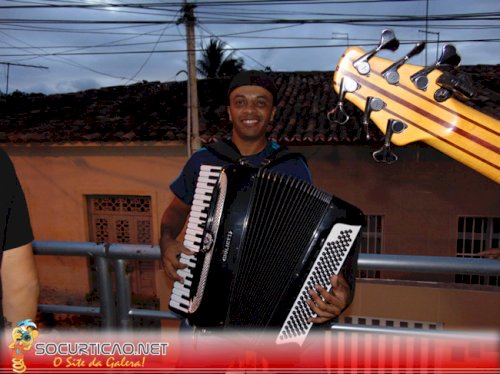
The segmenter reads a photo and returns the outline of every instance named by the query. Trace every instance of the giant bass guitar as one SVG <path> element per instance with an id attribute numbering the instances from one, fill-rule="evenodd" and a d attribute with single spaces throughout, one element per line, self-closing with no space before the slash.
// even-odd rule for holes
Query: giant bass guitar
<path id="1" fill-rule="evenodd" d="M 383 30 L 379 46 L 368 52 L 356 47 L 347 49 L 339 62 L 333 77 L 333 87 L 340 97 L 337 106 L 327 114 L 329 119 L 341 123 L 347 122 L 348 118 L 343 106 L 346 99 L 365 112 L 361 120 L 367 128 L 370 119 L 385 135 L 385 142 L 381 149 L 372 154 L 376 161 L 390 163 L 396 161 L 398 157 L 391 151 L 391 143 L 401 146 L 414 142 L 422 141 L 500 184 L 500 122 L 493 118 L 464 104 L 455 96 L 470 97 L 475 94 L 473 85 L 467 77 L 453 72 L 453 68 L 459 65 L 460 58 L 453 45 L 445 45 L 438 60 L 430 66 L 422 67 L 406 63 L 408 59 L 421 52 L 425 47 L 425 43 L 418 43 L 407 55 L 395 62 L 375 56 L 381 49 L 396 50 L 400 45 L 392 30 Z"/>

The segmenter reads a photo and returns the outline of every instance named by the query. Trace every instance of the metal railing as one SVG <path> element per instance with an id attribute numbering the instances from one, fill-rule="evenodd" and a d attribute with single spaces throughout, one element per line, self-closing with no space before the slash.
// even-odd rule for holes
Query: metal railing
<path id="1" fill-rule="evenodd" d="M 96 266 L 100 307 L 43 304 L 39 304 L 39 311 L 45 313 L 75 314 L 100 316 L 102 328 L 119 328 L 125 330 L 130 329 L 132 322 L 132 317 L 167 319 L 180 319 L 174 312 L 149 309 L 132 308 L 130 284 L 126 271 L 126 260 L 160 260 L 160 250 L 158 246 L 127 244 L 99 244 L 88 242 L 34 241 L 33 246 L 36 255 L 81 256 L 94 258 Z M 375 270 L 436 273 L 453 273 L 487 275 L 500 275 L 500 261 L 480 258 L 461 258 L 437 256 L 392 255 L 373 254 L 359 254 L 358 266 L 359 270 Z M 113 290 L 113 273 L 115 288 Z"/>

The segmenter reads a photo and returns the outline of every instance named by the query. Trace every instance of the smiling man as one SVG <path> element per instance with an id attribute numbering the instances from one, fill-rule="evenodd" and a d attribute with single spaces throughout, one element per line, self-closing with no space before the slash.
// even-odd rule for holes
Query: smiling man
<path id="1" fill-rule="evenodd" d="M 162 216 L 160 245 L 162 256 L 162 265 L 168 277 L 176 281 L 183 282 L 182 278 L 176 271 L 187 266 L 179 261 L 179 254 L 193 255 L 193 253 L 176 240 L 186 222 L 191 208 L 198 175 L 202 164 L 221 166 L 233 163 L 246 164 L 256 167 L 268 167 L 273 171 L 300 179 L 311 183 L 311 175 L 303 156 L 289 151 L 274 142 L 267 140 L 266 133 L 276 111 L 277 97 L 277 89 L 271 77 L 266 73 L 255 71 L 244 71 L 235 76 L 229 85 L 228 96 L 228 114 L 233 126 L 229 137 L 218 142 L 214 145 L 208 145 L 195 152 L 187 162 L 179 176 L 171 183 L 170 188 L 174 197 Z M 316 323 L 324 323 L 338 316 L 349 304 L 352 299 L 354 276 L 348 271 L 349 284 L 343 276 L 335 276 L 331 278 L 332 288 L 330 293 L 320 287 L 316 291 L 312 291 L 310 304 L 317 317 L 310 321 Z"/>

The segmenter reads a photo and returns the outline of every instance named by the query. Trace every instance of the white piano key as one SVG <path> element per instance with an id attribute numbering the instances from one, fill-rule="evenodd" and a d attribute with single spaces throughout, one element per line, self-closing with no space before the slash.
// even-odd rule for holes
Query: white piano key
<path id="1" fill-rule="evenodd" d="M 190 279 L 192 278 L 192 274 L 188 267 L 184 269 L 179 269 L 177 272 L 177 274 L 186 280 L 186 279 Z"/>
<path id="2" fill-rule="evenodd" d="M 186 230 L 186 234 L 201 237 L 203 234 L 204 230 L 197 227 L 196 228 L 192 228 L 188 227 Z"/>
<path id="3" fill-rule="evenodd" d="M 212 186 L 206 186 L 205 183 L 197 183 L 196 186 L 195 191 L 195 195 L 199 194 L 200 195 L 213 194 L 214 187 Z"/>
<path id="4" fill-rule="evenodd" d="M 199 205 L 194 205 L 194 203 L 191 207 L 191 211 L 203 212 L 207 212 L 206 211 L 209 206 L 209 204 Z"/>
<path id="5" fill-rule="evenodd" d="M 201 170 L 199 174 L 200 176 L 205 177 L 209 179 L 217 181 L 220 175 L 220 173 L 216 171 L 211 171 Z"/>
<path id="6" fill-rule="evenodd" d="M 210 205 L 211 197 L 210 195 L 201 195 L 201 194 L 193 197 L 192 206 L 201 206 L 206 207 Z"/>
<path id="7" fill-rule="evenodd" d="M 180 258 L 179 262 L 183 264 L 189 265 L 187 266 L 193 268 L 196 266 L 196 261 L 191 260 L 193 259 L 184 258 Z"/>
<path id="8" fill-rule="evenodd" d="M 201 224 L 205 222 L 194 222 L 188 221 L 187 229 L 196 230 L 200 230 L 202 233 L 204 230 L 204 228 Z"/>
<path id="9" fill-rule="evenodd" d="M 181 311 L 185 313 L 188 313 L 189 311 L 188 306 L 181 305 L 180 303 L 173 300 L 171 300 L 169 304 L 171 307 Z"/>
<path id="10" fill-rule="evenodd" d="M 183 245 L 188 249 L 194 252 L 199 252 L 201 248 L 200 245 L 196 245 L 196 244 L 186 240 L 184 240 Z"/>
<path id="11" fill-rule="evenodd" d="M 189 287 L 184 284 L 183 284 L 179 282 L 174 282 L 173 289 L 188 290 L 189 290 Z"/>
<path id="12" fill-rule="evenodd" d="M 219 170 L 219 171 L 223 168 L 220 166 L 209 165 L 203 164 L 200 168 L 201 171 L 212 171 Z"/>
<path id="13" fill-rule="evenodd" d="M 212 197 L 214 193 L 214 188 L 206 188 L 199 186 L 197 186 L 195 190 L 195 192 L 193 196 L 193 199 L 204 199 L 207 197 Z"/>
<path id="14" fill-rule="evenodd" d="M 197 183 L 202 184 L 207 184 L 208 186 L 215 185 L 217 181 L 216 179 L 203 176 L 200 175 L 197 180 Z"/>
<path id="15" fill-rule="evenodd" d="M 190 217 L 205 218 L 207 217 L 207 214 L 205 213 L 193 211 L 191 211 Z"/>
<path id="16" fill-rule="evenodd" d="M 187 307 L 189 306 L 189 301 L 187 300 L 182 296 L 172 293 L 171 296 L 171 300 L 178 302 L 178 303 Z"/>
<path id="17" fill-rule="evenodd" d="M 192 223 L 201 225 L 206 223 L 206 221 L 199 217 L 196 217 L 192 216 L 194 217 L 189 217 L 188 222 L 188 223 Z"/>
<path id="18" fill-rule="evenodd" d="M 198 194 L 200 195 L 196 195 L 193 197 L 193 201 L 192 205 L 205 205 L 211 201 L 212 197 L 212 195 L 206 194 Z"/>
<path id="19" fill-rule="evenodd" d="M 201 181 L 195 186 L 202 188 L 209 189 L 213 191 L 214 189 L 215 183 L 205 182 L 201 182 Z"/>
<path id="20" fill-rule="evenodd" d="M 202 238 L 198 236 L 186 234 L 184 237 L 186 241 L 188 241 L 194 244 L 201 244 L 202 240 Z"/>
<path id="21" fill-rule="evenodd" d="M 172 294 L 180 296 L 180 297 L 188 299 L 189 297 L 189 289 L 183 289 L 174 287 L 172 290 Z"/>

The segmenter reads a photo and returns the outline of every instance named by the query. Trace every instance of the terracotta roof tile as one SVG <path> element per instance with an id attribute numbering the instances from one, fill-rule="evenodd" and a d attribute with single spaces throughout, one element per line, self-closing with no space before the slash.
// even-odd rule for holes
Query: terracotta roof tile
<path id="1" fill-rule="evenodd" d="M 50 95 L 13 93 L 7 96 L 0 96 L 0 143 L 33 143 L 118 142 L 150 141 L 163 142 L 186 142 L 186 82 L 143 82 L 134 85 L 110 87 L 67 94 Z M 345 103 L 345 108 L 351 117 L 346 125 L 339 125 L 328 120 L 325 114 L 335 106 L 338 97 L 331 87 L 332 81 L 332 72 L 284 72 L 272 73 L 279 91 L 275 120 L 268 130 L 269 137 L 278 142 L 304 145 L 338 143 L 348 144 L 379 143 L 383 140 L 383 134 L 373 125 L 369 127 L 370 140 L 366 140 L 366 131 L 360 123 L 361 111 L 349 102 Z M 229 79 L 207 79 L 198 81 L 198 89 L 200 108 L 200 134 L 202 143 L 210 143 L 225 135 L 231 129 L 226 110 L 226 95 Z M 477 65 L 459 68 L 470 75 L 479 94 L 474 98 L 466 100 L 467 104 L 498 119 L 500 96 L 499 90 L 500 65 L 490 66 Z"/>

